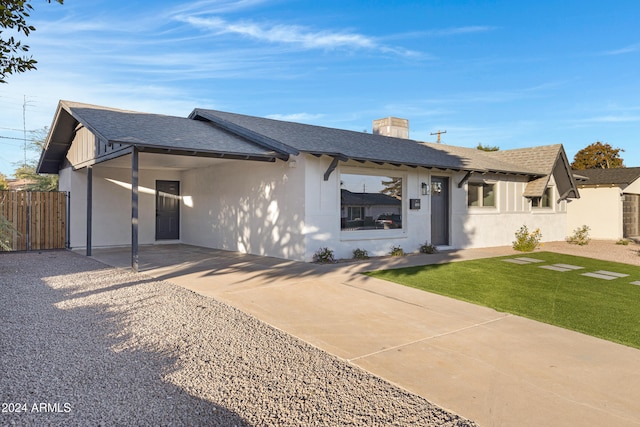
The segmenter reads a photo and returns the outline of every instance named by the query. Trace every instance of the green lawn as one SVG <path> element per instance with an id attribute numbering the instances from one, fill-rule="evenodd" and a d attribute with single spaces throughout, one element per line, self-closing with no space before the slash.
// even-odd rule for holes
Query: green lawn
<path id="1" fill-rule="evenodd" d="M 629 284 L 634 281 L 640 281 L 640 268 L 631 265 L 547 252 L 535 252 L 521 255 L 373 272 L 367 274 L 371 276 L 481 305 L 587 334 L 640 349 L 640 286 Z M 628 277 L 606 280 L 582 276 L 581 273 L 594 272 L 598 270 L 629 274 Z M 546 270 L 539 266 L 559 263 L 585 267 L 580 270 L 561 272 Z M 503 261 L 505 259 L 519 257 L 537 258 L 546 262 L 518 265 Z"/>

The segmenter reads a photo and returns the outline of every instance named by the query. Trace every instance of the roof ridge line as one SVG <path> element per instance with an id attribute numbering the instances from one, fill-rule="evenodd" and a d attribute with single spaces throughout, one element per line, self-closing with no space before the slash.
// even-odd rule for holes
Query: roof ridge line
<path id="1" fill-rule="evenodd" d="M 188 117 L 190 119 L 197 120 L 197 116 L 216 125 L 225 130 L 247 139 L 261 146 L 269 148 L 286 155 L 297 155 L 301 154 L 298 150 L 288 145 L 256 132 L 221 118 L 204 110 L 196 108 Z"/>

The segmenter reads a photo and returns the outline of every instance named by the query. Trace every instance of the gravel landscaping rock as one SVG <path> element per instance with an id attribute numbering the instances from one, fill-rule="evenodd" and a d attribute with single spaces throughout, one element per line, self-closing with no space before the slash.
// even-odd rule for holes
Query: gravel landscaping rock
<path id="1" fill-rule="evenodd" d="M 640 245 L 630 241 L 628 245 L 616 244 L 616 241 L 602 240 L 591 240 L 587 245 L 581 246 L 562 241 L 543 243 L 540 250 L 567 254 L 610 261 L 623 263 L 640 266 L 640 254 L 639 256 Z"/>
<path id="2" fill-rule="evenodd" d="M 66 251 L 0 254 L 0 402 L 2 406 L 0 425 L 110 425 L 331 426 L 379 425 L 410 426 L 472 426 L 476 424 L 445 411 L 414 395 L 218 301 L 143 275 L 107 267 L 91 259 Z"/>

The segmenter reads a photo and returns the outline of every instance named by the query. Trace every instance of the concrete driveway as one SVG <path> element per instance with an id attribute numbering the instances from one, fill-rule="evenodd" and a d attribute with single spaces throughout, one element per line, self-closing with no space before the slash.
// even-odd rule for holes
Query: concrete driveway
<path id="1" fill-rule="evenodd" d="M 141 248 L 140 265 L 144 273 L 225 302 L 299 338 L 425 398 L 431 402 L 485 426 L 603 426 L 640 426 L 640 351 L 624 346 L 505 313 L 360 275 L 362 271 L 511 254 L 511 248 L 460 251 L 434 255 L 418 255 L 352 264 L 316 265 L 181 245 L 159 245 Z M 94 258 L 117 267 L 128 267 L 131 259 L 129 249 L 94 249 Z"/>

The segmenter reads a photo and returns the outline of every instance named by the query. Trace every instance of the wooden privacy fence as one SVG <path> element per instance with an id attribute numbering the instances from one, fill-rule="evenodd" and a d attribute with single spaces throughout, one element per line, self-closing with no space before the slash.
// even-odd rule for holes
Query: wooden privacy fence
<path id="1" fill-rule="evenodd" d="M 56 249 L 66 248 L 67 226 L 67 192 L 37 192 L 15 191 L 0 191 L 0 213 L 9 223 L 13 225 L 13 229 L 6 234 L 10 250 L 17 251 Z"/>

